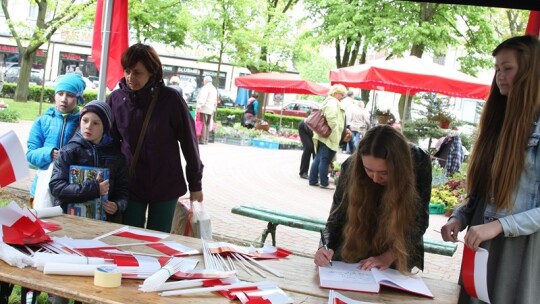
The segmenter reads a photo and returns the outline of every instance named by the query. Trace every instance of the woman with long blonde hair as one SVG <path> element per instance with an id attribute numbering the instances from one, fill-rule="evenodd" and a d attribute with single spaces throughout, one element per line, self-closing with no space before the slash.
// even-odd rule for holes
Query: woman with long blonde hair
<path id="1" fill-rule="evenodd" d="M 342 164 L 342 171 L 326 227 L 327 248 L 320 248 L 315 255 L 315 265 L 324 266 L 332 260 L 340 260 L 351 263 L 360 262 L 360 268 L 366 270 L 376 267 L 380 269 L 391 267 L 405 273 L 415 266 L 423 270 L 423 235 L 429 224 L 429 214 L 428 209 L 431 190 L 431 164 L 429 155 L 419 147 L 408 143 L 403 135 L 391 126 L 379 125 L 369 130 L 360 144 L 356 152 Z"/>
<path id="2" fill-rule="evenodd" d="M 485 105 L 480 121 L 478 139 L 471 155 L 467 181 L 467 188 L 469 195 L 467 204 L 457 209 L 442 230 L 442 238 L 447 241 L 457 241 L 459 231 L 469 227 L 464 239 L 465 245 L 475 251 L 481 246 L 489 251 L 487 267 L 487 288 L 491 303 L 538 303 L 540 296 L 538 285 L 540 278 L 540 260 L 537 256 L 540 252 L 540 227 L 540 152 L 538 148 L 540 137 L 540 45 L 537 37 L 529 36 L 520 36 L 511 38 L 501 43 L 493 52 L 495 59 L 495 74 L 490 94 Z M 460 303 L 478 303 L 463 290 L 460 295 Z"/>

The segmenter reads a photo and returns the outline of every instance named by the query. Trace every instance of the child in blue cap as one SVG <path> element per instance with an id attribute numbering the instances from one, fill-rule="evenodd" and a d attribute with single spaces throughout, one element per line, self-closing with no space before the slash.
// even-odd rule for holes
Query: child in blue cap
<path id="1" fill-rule="evenodd" d="M 79 111 L 78 104 L 83 104 L 83 95 L 86 85 L 83 79 L 79 74 L 71 73 L 61 77 L 55 88 L 55 106 L 47 109 L 46 112 L 35 121 L 30 132 L 27 144 L 27 151 L 26 156 L 29 163 L 41 170 L 46 170 L 49 166 L 56 158 L 58 154 L 58 150 L 67 143 L 74 134 L 78 126 L 79 118 Z M 37 181 L 37 174 L 30 189 L 31 205 L 33 205 L 33 199 L 35 192 Z"/>

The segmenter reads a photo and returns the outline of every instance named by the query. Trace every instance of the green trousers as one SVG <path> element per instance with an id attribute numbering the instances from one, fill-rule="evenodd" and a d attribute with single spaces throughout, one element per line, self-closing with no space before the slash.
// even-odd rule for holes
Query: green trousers
<path id="1" fill-rule="evenodd" d="M 177 199 L 172 200 L 155 202 L 143 202 L 130 200 L 123 216 L 123 223 L 127 225 L 149 229 L 163 232 L 170 233 L 173 216 L 177 203 Z M 148 218 L 146 218 L 146 214 L 148 214 Z M 146 221 L 146 227 L 144 226 Z"/>

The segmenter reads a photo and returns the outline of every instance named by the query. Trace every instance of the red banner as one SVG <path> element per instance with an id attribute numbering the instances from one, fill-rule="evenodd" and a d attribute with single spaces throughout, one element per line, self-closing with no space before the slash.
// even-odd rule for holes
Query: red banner
<path id="1" fill-rule="evenodd" d="M 109 49 L 108 54 L 104 54 L 109 57 L 106 71 L 102 71 L 101 67 L 102 35 L 103 13 L 103 8 L 104 0 L 99 0 L 97 3 L 92 46 L 92 55 L 95 64 L 100 73 L 100 77 L 106 77 L 106 85 L 112 91 L 123 76 L 123 70 L 121 64 L 121 58 L 123 53 L 128 47 L 128 0 L 105 0 L 113 2 L 111 25 L 110 32 Z"/>

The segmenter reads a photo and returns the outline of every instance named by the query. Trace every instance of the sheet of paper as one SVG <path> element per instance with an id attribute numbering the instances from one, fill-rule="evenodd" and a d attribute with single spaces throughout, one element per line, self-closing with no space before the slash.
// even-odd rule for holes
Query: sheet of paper
<path id="1" fill-rule="evenodd" d="M 377 302 L 368 302 L 355 300 L 345 296 L 336 291 L 332 290 L 330 290 L 329 295 L 329 299 L 328 304 L 381 304 Z"/>
<path id="2" fill-rule="evenodd" d="M 334 261 L 332 266 L 319 267 L 320 287 L 325 288 L 359 291 L 377 293 L 381 289 L 370 271 L 365 271 L 358 269 L 358 263 L 351 264 L 338 261 Z"/>

